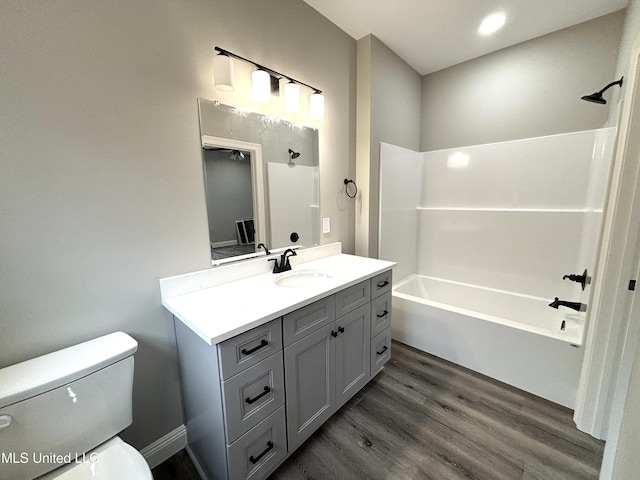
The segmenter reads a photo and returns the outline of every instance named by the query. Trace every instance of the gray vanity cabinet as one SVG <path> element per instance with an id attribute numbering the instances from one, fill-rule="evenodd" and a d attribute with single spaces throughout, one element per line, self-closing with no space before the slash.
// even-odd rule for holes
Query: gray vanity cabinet
<path id="1" fill-rule="evenodd" d="M 175 321 L 188 440 L 188 450 L 204 479 L 257 480 L 265 478 L 376 374 L 390 357 L 391 271 L 358 283 L 215 345 L 209 345 L 184 323 Z"/>

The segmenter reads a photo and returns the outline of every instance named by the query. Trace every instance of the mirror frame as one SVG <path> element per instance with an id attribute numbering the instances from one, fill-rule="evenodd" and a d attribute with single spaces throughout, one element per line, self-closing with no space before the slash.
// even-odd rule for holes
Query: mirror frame
<path id="1" fill-rule="evenodd" d="M 203 151 L 209 148 L 221 148 L 244 151 L 250 153 L 251 169 L 252 195 L 255 235 L 255 244 L 264 243 L 267 237 L 266 224 L 264 180 L 264 175 L 262 159 L 262 145 L 238 140 L 206 135 L 202 135 L 201 139 L 201 143 Z M 253 258 L 261 253 L 256 251 L 252 253 L 216 260 L 211 259 L 212 265 L 216 265 L 242 259 Z M 207 184 L 206 175 L 206 165 L 203 157 L 203 168 L 205 184 L 205 193 Z"/>

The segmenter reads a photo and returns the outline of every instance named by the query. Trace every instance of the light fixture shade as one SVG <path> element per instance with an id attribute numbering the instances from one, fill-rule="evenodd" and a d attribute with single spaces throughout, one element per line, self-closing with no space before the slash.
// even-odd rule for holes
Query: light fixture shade
<path id="1" fill-rule="evenodd" d="M 324 95 L 317 91 L 310 96 L 310 110 L 309 114 L 312 119 L 322 119 L 324 116 Z"/>
<path id="2" fill-rule="evenodd" d="M 300 86 L 296 83 L 291 81 L 284 85 L 284 107 L 285 111 L 291 112 L 295 112 L 299 111 L 300 105 Z"/>
<path id="3" fill-rule="evenodd" d="M 214 84 L 215 88 L 222 91 L 234 91 L 234 66 L 232 58 L 222 52 L 213 58 Z"/>
<path id="4" fill-rule="evenodd" d="M 252 72 L 252 92 L 253 100 L 260 103 L 265 103 L 269 102 L 271 92 L 270 77 L 269 73 L 262 69 L 258 69 Z"/>

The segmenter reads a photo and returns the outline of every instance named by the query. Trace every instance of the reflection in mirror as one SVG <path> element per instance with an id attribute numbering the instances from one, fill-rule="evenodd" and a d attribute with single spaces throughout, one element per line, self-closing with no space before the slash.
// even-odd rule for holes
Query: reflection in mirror
<path id="1" fill-rule="evenodd" d="M 199 98 L 200 123 L 202 138 L 204 173 L 212 259 L 213 264 L 259 255 L 257 245 L 262 242 L 271 250 L 296 246 L 316 246 L 320 240 L 318 134 L 314 128 L 294 124 L 279 119 L 241 110 Z"/>
<path id="2" fill-rule="evenodd" d="M 255 249 L 255 236 L 250 152 L 221 147 L 204 147 L 204 171 L 209 228 L 212 260 L 219 260 L 225 258 L 253 253 Z"/>

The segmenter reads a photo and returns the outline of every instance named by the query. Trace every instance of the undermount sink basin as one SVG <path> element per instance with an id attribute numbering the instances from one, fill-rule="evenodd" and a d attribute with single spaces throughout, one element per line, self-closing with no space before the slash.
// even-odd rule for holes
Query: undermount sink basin
<path id="1" fill-rule="evenodd" d="M 303 270 L 299 271 L 294 271 L 287 273 L 280 274 L 274 281 L 276 285 L 284 287 L 291 287 L 295 288 L 308 287 L 312 287 L 322 285 L 332 280 L 334 278 L 327 273 L 320 270 Z"/>

